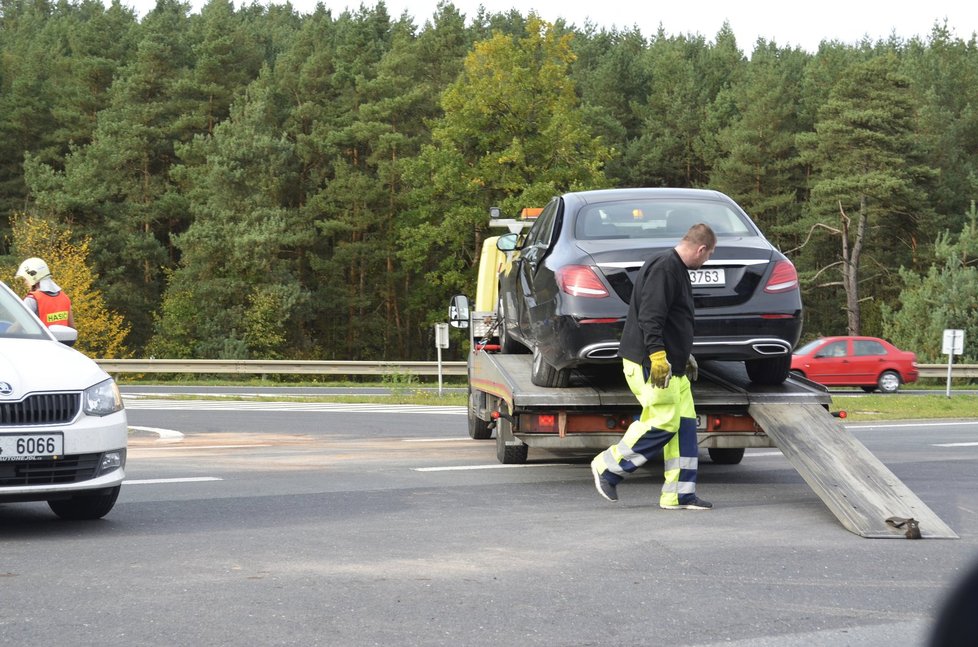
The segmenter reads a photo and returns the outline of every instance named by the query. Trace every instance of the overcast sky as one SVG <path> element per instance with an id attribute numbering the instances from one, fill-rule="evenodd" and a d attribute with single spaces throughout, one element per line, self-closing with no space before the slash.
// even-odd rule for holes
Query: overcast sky
<path id="1" fill-rule="evenodd" d="M 873 41 L 895 34 L 905 40 L 915 36 L 927 37 L 935 23 L 946 20 L 954 36 L 968 40 L 978 29 L 978 3 L 973 0 L 867 0 L 817 0 L 805 3 L 761 0 L 591 0 L 529 0 L 523 3 L 512 0 L 456 0 L 452 3 L 470 20 L 481 5 L 493 12 L 516 8 L 524 15 L 533 8 L 545 20 L 553 21 L 560 17 L 580 27 L 587 21 L 599 26 L 625 28 L 636 26 L 647 36 L 653 35 L 661 24 L 668 35 L 699 34 L 712 41 L 725 20 L 731 25 L 741 50 L 749 54 L 759 36 L 783 46 L 798 46 L 814 53 L 822 40 L 838 40 L 852 45 L 868 35 Z M 386 0 L 387 12 L 396 17 L 406 11 L 419 27 L 435 13 L 438 0 Z M 360 0 L 325 0 L 323 4 L 337 15 L 347 8 L 358 9 L 361 5 Z M 122 0 L 142 16 L 155 5 L 155 0 Z M 301 13 L 312 12 L 317 0 L 292 0 L 293 6 Z M 191 0 L 195 12 L 206 0 Z M 364 0 L 362 4 L 368 7 L 374 7 L 377 0 Z M 240 0 L 234 0 L 236 6 L 241 7 Z"/>

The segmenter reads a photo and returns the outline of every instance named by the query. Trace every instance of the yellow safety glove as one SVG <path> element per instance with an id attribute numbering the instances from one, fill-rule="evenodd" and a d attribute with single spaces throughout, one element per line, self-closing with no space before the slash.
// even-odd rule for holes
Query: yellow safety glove
<path id="1" fill-rule="evenodd" d="M 696 381 L 698 377 L 698 365 L 696 360 L 694 356 L 690 354 L 686 365 L 685 374 L 690 381 Z"/>
<path id="2" fill-rule="evenodd" d="M 654 387 L 661 388 L 666 388 L 672 374 L 671 367 L 666 357 L 666 352 L 664 350 L 653 353 L 649 356 L 651 364 L 651 373 L 650 382 Z"/>

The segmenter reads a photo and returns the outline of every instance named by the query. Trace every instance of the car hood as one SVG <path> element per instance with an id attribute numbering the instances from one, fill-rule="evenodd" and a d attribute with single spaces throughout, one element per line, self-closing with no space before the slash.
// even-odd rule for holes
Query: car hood
<path id="1" fill-rule="evenodd" d="M 698 305 L 734 305 L 746 300 L 767 270 L 776 253 L 770 242 L 761 237 L 724 237 L 719 240 L 716 250 L 704 268 L 724 267 L 727 277 L 727 286 L 700 294 Z M 642 240 L 617 239 L 613 240 L 577 240 L 578 248 L 588 254 L 604 275 L 621 299 L 627 303 L 630 299 L 634 279 L 639 269 L 649 257 L 667 249 L 671 249 L 678 243 L 678 239 Z"/>
<path id="2" fill-rule="evenodd" d="M 0 339 L 0 401 L 18 400 L 33 392 L 81 391 L 106 379 L 110 376 L 87 356 L 59 342 L 46 340 Z"/>

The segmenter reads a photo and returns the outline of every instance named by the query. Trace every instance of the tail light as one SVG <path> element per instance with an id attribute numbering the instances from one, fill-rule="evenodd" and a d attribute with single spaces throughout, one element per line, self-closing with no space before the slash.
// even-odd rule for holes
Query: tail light
<path id="1" fill-rule="evenodd" d="M 556 275 L 557 284 L 562 291 L 573 296 L 595 298 L 609 297 L 609 293 L 594 271 L 593 267 L 582 265 L 568 265 L 557 270 Z"/>
<path id="2" fill-rule="evenodd" d="M 790 261 L 782 260 L 777 262 L 765 287 L 764 291 L 768 293 L 779 293 L 797 289 L 799 284 L 796 269 Z"/>

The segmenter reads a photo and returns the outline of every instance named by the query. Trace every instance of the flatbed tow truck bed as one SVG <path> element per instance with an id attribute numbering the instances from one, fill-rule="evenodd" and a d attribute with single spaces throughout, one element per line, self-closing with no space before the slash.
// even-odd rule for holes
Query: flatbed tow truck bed
<path id="1" fill-rule="evenodd" d="M 747 447 L 777 447 L 848 530 L 866 538 L 906 537 L 911 526 L 924 538 L 959 538 L 956 534 L 830 414 L 831 396 L 821 385 L 793 375 L 780 386 L 753 385 L 739 362 L 703 362 L 692 388 L 698 415 L 698 441 L 715 463 L 739 464 Z M 489 439 L 495 432 L 497 457 L 503 463 L 525 463 L 529 447 L 551 450 L 600 450 L 619 440 L 640 409 L 616 364 L 573 373 L 568 388 L 549 388 L 533 385 L 530 379 L 531 356 L 475 350 L 469 356 L 469 431 L 472 438 Z M 913 524 L 894 525 L 902 519 L 913 519 Z"/>

